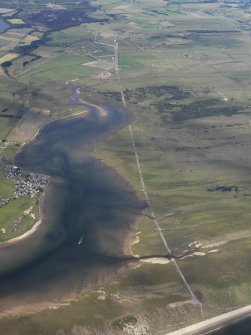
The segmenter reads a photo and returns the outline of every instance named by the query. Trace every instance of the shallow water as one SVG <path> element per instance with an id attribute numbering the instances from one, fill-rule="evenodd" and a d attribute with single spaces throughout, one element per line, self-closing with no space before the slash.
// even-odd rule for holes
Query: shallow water
<path id="1" fill-rule="evenodd" d="M 37 305 L 46 304 L 75 297 L 83 290 L 91 286 L 96 286 L 117 275 L 119 268 L 124 267 L 126 263 L 123 259 L 124 254 L 124 243 L 129 232 L 134 228 L 136 216 L 141 214 L 143 205 L 129 184 L 125 181 L 113 170 L 91 155 L 97 143 L 114 131 L 125 125 L 127 121 L 125 111 L 106 106 L 109 112 L 107 117 L 102 118 L 94 108 L 84 116 L 52 122 L 44 127 L 34 141 L 26 144 L 16 158 L 16 164 L 29 171 L 42 173 L 51 176 L 51 181 L 46 190 L 42 205 L 42 223 L 33 235 L 13 245 L 1 248 L 0 257 L 0 313 L 10 310 L 18 311 L 21 306 L 23 311 L 33 309 Z"/>

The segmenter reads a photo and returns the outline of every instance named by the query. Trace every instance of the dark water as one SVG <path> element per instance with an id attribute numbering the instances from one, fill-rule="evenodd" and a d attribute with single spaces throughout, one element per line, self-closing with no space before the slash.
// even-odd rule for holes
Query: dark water
<path id="1" fill-rule="evenodd" d="M 10 26 L 8 23 L 1 18 L 0 19 L 0 33 L 2 33 L 7 30 Z"/>
<path id="2" fill-rule="evenodd" d="M 232 324 L 220 330 L 216 331 L 210 333 L 210 335 L 250 335 L 251 333 L 251 317 L 249 317 Z"/>
<path id="3" fill-rule="evenodd" d="M 16 156 L 16 164 L 30 171 L 42 173 L 52 177 L 42 204 L 42 223 L 33 235 L 13 245 L 0 248 L 0 314 L 9 309 L 22 307 L 24 311 L 37 304 L 66 299 L 72 297 L 90 286 L 96 286 L 116 276 L 127 263 L 123 260 L 125 239 L 134 226 L 136 217 L 141 213 L 143 206 L 136 196 L 134 191 L 129 184 L 125 181 L 113 170 L 100 161 L 92 157 L 91 153 L 99 141 L 126 124 L 126 115 L 124 111 L 107 106 L 109 113 L 108 117 L 100 117 L 94 107 L 88 115 L 53 122 L 45 126 L 34 141 L 24 146 L 22 151 Z"/>

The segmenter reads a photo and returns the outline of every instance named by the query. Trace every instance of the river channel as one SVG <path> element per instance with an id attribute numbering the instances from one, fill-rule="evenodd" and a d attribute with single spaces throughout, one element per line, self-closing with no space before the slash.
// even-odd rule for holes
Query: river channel
<path id="1" fill-rule="evenodd" d="M 25 145 L 16 157 L 16 164 L 26 170 L 47 175 L 51 177 L 43 198 L 41 202 L 41 214 L 42 222 L 34 234 L 12 245 L 1 246 L 0 252 L 0 315 L 15 314 L 25 310 L 29 312 L 40 305 L 46 306 L 50 304 L 77 296 L 82 290 L 97 286 L 117 275 L 118 271 L 127 264 L 123 259 L 124 255 L 129 253 L 128 237 L 135 226 L 136 218 L 142 213 L 143 205 L 130 185 L 117 173 L 103 162 L 94 157 L 93 152 L 98 143 L 128 123 L 125 111 L 111 106 L 102 106 L 108 115 L 101 115 L 98 109 L 93 105 L 81 104 L 89 108 L 89 112 L 83 115 L 54 121 L 43 127 L 36 138 Z"/>

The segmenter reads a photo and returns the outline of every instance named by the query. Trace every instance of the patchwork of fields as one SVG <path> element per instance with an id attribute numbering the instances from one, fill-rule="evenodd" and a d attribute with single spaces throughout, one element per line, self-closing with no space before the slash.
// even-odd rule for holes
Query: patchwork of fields
<path id="1" fill-rule="evenodd" d="M 0 139 L 9 143 L 6 149 L 1 150 L 1 162 L 11 162 L 20 145 L 46 121 L 81 112 L 82 108 L 71 106 L 69 100 L 72 89 L 79 87 L 82 99 L 98 104 L 108 103 L 115 106 L 124 107 L 120 92 L 123 90 L 146 188 L 162 233 L 174 256 L 186 255 L 177 261 L 200 304 L 193 302 L 172 261 L 166 265 L 156 261 L 133 264 L 112 283 L 100 282 L 95 292 L 82 292 L 77 301 L 53 310 L 42 307 L 43 311 L 24 318 L 20 316 L 11 321 L 3 319 L 0 323 L 6 334 L 19 334 L 15 329 L 28 333 L 36 326 L 35 334 L 91 334 L 125 334 L 128 324 L 134 326 L 135 332 L 144 324 L 148 332 L 138 334 L 162 334 L 177 328 L 250 303 L 251 291 L 250 251 L 251 247 L 251 173 L 250 141 L 251 117 L 250 101 L 251 70 L 250 9 L 218 2 L 154 0 L 122 1 L 98 0 L 91 3 L 97 10 L 90 10 L 90 21 L 56 29 L 42 27 L 14 27 L 23 20 L 34 17 L 35 8 L 63 10 L 50 4 L 42 5 L 35 1 L 25 2 L 26 12 L 15 17 L 11 28 L 0 35 L 0 64 L 10 62 L 0 74 Z M 140 198 L 144 199 L 129 130 L 125 127 L 110 137 L 98 147 L 97 156 L 118 171 L 134 188 Z M 150 211 L 147 207 L 136 228 L 132 252 L 137 255 L 166 255 L 166 251 Z M 25 230 L 20 224 L 20 231 L 12 229 L 23 211 L 36 204 L 37 199 L 26 199 L 21 203 L 0 208 L 0 241 L 19 235 Z M 13 193 L 14 185 L 4 177 L 4 168 L 0 164 L 1 197 Z M 114 35 L 118 33 L 119 49 L 119 83 L 114 66 Z M 14 2 L 6 2 L 0 12 L 6 15 L 9 7 L 16 11 Z M 59 5 L 68 8 L 69 2 L 63 1 Z M 46 115 L 40 111 L 49 111 Z"/>

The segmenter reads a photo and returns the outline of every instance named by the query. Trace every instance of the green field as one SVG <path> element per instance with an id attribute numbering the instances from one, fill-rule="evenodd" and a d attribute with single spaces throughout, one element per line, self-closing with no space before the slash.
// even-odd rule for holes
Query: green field
<path id="1" fill-rule="evenodd" d="M 251 240 L 250 221 L 251 217 L 250 140 L 250 80 L 251 70 L 249 9 L 225 7 L 220 3 L 206 3 L 199 1 L 172 1 L 156 0 L 153 7 L 151 0 L 130 2 L 122 1 L 92 1 L 101 8 L 93 13 L 91 17 L 109 21 L 90 23 L 48 33 L 48 38 L 30 54 L 25 54 L 13 60 L 7 75 L 1 78 L 1 109 L 9 108 L 7 113 L 21 117 L 31 107 L 51 110 L 51 119 L 73 114 L 77 111 L 68 102 L 73 88 L 81 87 L 81 98 L 98 104 L 107 103 L 123 108 L 119 84 L 113 68 L 104 69 L 104 61 L 113 64 L 113 35 L 118 31 L 119 47 L 119 72 L 145 183 L 156 217 L 172 252 L 178 256 L 188 253 L 189 257 L 181 258 L 178 262 L 194 293 L 203 304 L 204 318 L 250 304 L 251 273 L 249 268 Z M 191 303 L 191 298 L 172 264 L 139 263 L 131 265 L 114 279 L 102 281 L 93 293 L 84 290 L 74 302 L 54 310 L 42 306 L 43 311 L 30 316 L 0 321 L 0 325 L 6 334 L 17 335 L 26 333 L 60 335 L 91 334 L 123 334 L 123 330 L 115 328 L 126 320 L 139 325 L 141 321 L 148 325 L 148 334 L 164 334 L 168 331 L 201 320 L 200 308 Z M 105 140 L 96 151 L 97 156 L 114 168 L 132 185 L 140 198 L 144 199 L 129 130 L 125 127 Z M 155 225 L 148 207 L 140 218 L 136 230 L 138 241 L 131 247 L 136 255 L 165 255 L 166 251 Z M 31 204 L 30 199 L 22 199 L 0 209 L 0 229 L 5 226 L 11 238 L 30 228 L 34 222 L 28 217 L 24 217 L 24 223 L 18 232 L 12 230 L 13 223 Z M 3 140 L 20 119 L 0 117 L 0 135 Z M 0 171 L 1 198 L 14 188 Z M 10 160 L 18 148 L 11 144 L 0 155 Z M 25 1 L 26 10 L 33 10 L 39 4 Z M 101 79 L 104 71 L 109 73 L 108 79 Z M 98 290 L 105 291 L 105 299 L 101 298 Z M 194 254 L 191 244 L 199 244 Z M 82 64 L 96 62 L 93 67 Z M 99 43 L 94 43 L 95 34 Z"/>

